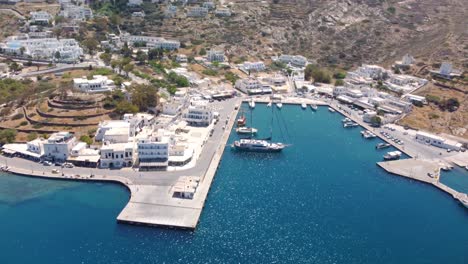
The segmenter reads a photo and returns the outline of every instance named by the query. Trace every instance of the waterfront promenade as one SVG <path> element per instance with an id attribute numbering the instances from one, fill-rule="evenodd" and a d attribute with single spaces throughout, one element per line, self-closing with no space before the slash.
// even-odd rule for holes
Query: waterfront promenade
<path id="1" fill-rule="evenodd" d="M 71 169 L 63 168 L 57 174 L 51 171 L 58 167 L 47 166 L 24 159 L 3 157 L 0 162 L 8 166 L 12 174 L 31 177 L 40 177 L 64 180 L 93 181 L 101 181 L 114 182 L 124 185 L 130 192 L 130 200 L 126 206 L 119 215 L 117 221 L 134 224 L 194 229 L 196 227 L 218 165 L 223 153 L 238 111 L 233 108 L 241 101 L 237 99 L 231 99 L 216 104 L 221 120 L 214 127 L 214 133 L 206 141 L 194 167 L 183 170 L 159 171 L 140 172 L 130 168 L 126 168 L 118 170 L 76 167 Z M 180 178 L 187 176 L 198 177 L 200 181 L 193 199 L 184 199 L 173 196 L 172 187 L 178 182 Z M 222 129 L 223 124 L 227 127 Z"/>

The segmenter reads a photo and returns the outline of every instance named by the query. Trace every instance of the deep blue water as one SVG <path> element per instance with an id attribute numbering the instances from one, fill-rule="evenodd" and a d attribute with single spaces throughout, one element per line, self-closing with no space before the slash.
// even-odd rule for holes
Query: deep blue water
<path id="1" fill-rule="evenodd" d="M 287 129 L 275 121 L 274 139 L 293 144 L 282 153 L 273 154 L 239 153 L 226 149 L 197 230 L 192 232 L 140 227 L 117 224 L 115 219 L 129 198 L 125 188 L 111 184 L 65 182 L 0 175 L 0 249 L 0 263 L 468 263 L 468 211 L 450 197 L 431 186 L 387 174 L 374 164 L 389 150 L 376 151 L 374 147 L 380 140 L 364 140 L 359 133 L 360 129 L 343 129 L 341 123 L 342 115 L 329 113 L 323 106 L 317 113 L 294 106 L 285 105 L 277 119 L 280 124 L 287 123 Z M 254 113 L 254 126 L 261 130 L 260 137 L 267 136 L 271 110 L 258 103 Z M 468 176 L 462 169 L 444 175 L 443 182 L 460 189 L 468 187 Z M 230 139 L 231 143 L 238 135 L 232 134 Z"/>

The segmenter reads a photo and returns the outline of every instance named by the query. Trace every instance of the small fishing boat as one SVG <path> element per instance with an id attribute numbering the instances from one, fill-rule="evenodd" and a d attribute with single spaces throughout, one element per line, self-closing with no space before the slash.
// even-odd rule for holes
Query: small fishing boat
<path id="1" fill-rule="evenodd" d="M 237 125 L 238 127 L 242 127 L 245 126 L 246 122 L 246 118 L 244 114 L 242 112 L 242 114 L 237 120 Z"/>
<path id="2" fill-rule="evenodd" d="M 312 110 L 315 111 L 319 110 L 318 109 L 317 105 L 313 104 L 310 105 Z"/>
<path id="3" fill-rule="evenodd" d="M 276 105 L 280 110 L 282 108 L 283 104 L 281 102 L 277 102 L 279 103 L 276 103 Z"/>
<path id="4" fill-rule="evenodd" d="M 359 126 L 357 123 L 353 122 L 348 122 L 344 123 L 343 127 L 346 128 L 350 128 Z"/>
<path id="5" fill-rule="evenodd" d="M 306 103 L 302 103 L 301 106 L 301 108 L 305 110 L 307 108 L 307 104 Z"/>
<path id="6" fill-rule="evenodd" d="M 271 107 L 272 103 L 271 100 L 267 105 L 267 107 Z"/>
<path id="7" fill-rule="evenodd" d="M 333 113 L 337 112 L 336 111 L 336 110 L 330 107 L 329 106 L 328 110 Z"/>
<path id="8" fill-rule="evenodd" d="M 345 118 L 341 121 L 344 123 L 352 122 L 353 121 L 349 118 Z"/>

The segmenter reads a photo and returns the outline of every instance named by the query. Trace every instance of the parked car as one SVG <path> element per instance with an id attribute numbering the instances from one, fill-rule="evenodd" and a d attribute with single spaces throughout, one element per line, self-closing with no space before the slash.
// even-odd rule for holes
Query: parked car
<path id="1" fill-rule="evenodd" d="M 52 166 L 52 162 L 48 161 L 44 161 L 43 164 L 45 166 Z"/>
<path id="2" fill-rule="evenodd" d="M 65 163 L 64 162 L 63 167 L 68 168 L 74 168 L 74 165 L 71 163 Z"/>

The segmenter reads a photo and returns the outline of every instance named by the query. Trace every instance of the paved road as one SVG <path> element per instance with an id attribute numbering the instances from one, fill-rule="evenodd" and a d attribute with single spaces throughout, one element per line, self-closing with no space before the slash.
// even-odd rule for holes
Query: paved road
<path id="1" fill-rule="evenodd" d="M 97 175 L 116 176 L 124 177 L 131 180 L 134 184 L 147 185 L 156 185 L 169 186 L 174 184 L 180 176 L 197 176 L 201 177 L 207 169 L 218 146 L 223 134 L 222 126 L 225 124 L 226 117 L 232 112 L 238 99 L 234 98 L 225 101 L 209 104 L 220 113 L 220 121 L 215 127 L 213 135 L 207 141 L 194 167 L 185 170 L 175 171 L 162 171 L 140 172 L 130 168 L 116 169 L 99 169 L 76 167 L 72 169 L 65 168 L 63 172 L 70 175 L 88 175 L 93 174 Z M 59 168 L 54 166 L 45 166 L 41 164 L 20 158 L 11 158 L 1 157 L 0 164 L 6 164 L 11 167 L 30 169 L 35 172 L 41 171 L 45 171 L 50 173 L 52 169 Z"/>
<path id="2" fill-rule="evenodd" d="M 85 69 L 89 67 L 90 65 L 94 67 L 99 66 L 98 63 L 94 62 L 82 62 L 84 63 L 72 64 L 57 64 L 57 66 L 53 68 L 36 71 L 24 73 L 13 76 L 13 78 L 19 78 L 30 77 L 40 75 L 66 71 L 70 70 L 79 69 Z"/>
<path id="3" fill-rule="evenodd" d="M 0 9 L 0 12 L 5 12 L 10 13 L 23 20 L 27 19 L 21 14 L 17 11 L 13 9 Z"/>

